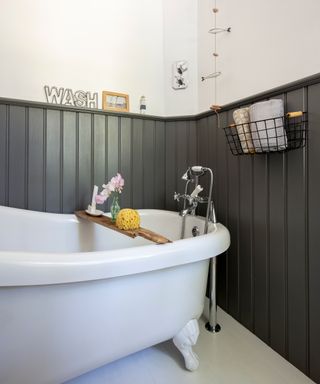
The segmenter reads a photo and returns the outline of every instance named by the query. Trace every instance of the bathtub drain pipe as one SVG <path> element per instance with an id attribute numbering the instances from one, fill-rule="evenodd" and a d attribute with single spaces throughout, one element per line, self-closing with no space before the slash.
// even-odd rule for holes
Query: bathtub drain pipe
<path id="1" fill-rule="evenodd" d="M 205 327 L 208 331 L 212 333 L 216 333 L 220 331 L 221 329 L 220 325 L 217 322 L 217 314 L 216 293 L 216 258 L 211 258 L 210 261 L 209 285 L 209 291 L 210 295 L 209 300 L 209 321 L 206 323 Z"/>

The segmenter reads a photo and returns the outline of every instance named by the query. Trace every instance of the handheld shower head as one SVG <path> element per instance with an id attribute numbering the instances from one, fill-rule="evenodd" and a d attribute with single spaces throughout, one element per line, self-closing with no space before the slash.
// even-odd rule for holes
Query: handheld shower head
<path id="1" fill-rule="evenodd" d="M 208 169 L 208 168 L 200 166 L 191 166 L 193 167 L 188 167 L 187 171 L 185 172 L 181 178 L 182 180 L 187 181 L 192 181 L 195 179 L 193 178 L 198 178 L 198 177 L 203 175 Z"/>
<path id="2" fill-rule="evenodd" d="M 206 167 L 198 166 L 195 166 L 191 167 L 191 173 L 195 176 L 199 176 L 203 175 L 206 172 L 207 168 Z"/>
<path id="3" fill-rule="evenodd" d="M 202 172 L 203 171 L 203 167 L 201 166 L 194 166 L 191 168 L 193 172 Z"/>

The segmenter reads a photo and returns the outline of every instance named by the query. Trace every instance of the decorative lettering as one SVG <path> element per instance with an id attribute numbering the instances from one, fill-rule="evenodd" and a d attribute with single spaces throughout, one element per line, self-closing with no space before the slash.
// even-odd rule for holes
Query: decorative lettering
<path id="1" fill-rule="evenodd" d="M 46 85 L 44 88 L 47 102 L 49 103 L 80 107 L 93 108 L 98 108 L 98 93 L 92 93 L 88 91 L 87 92 L 80 90 L 73 92 L 70 88 L 66 88 L 66 89 L 62 87 L 58 88 L 54 86 L 51 87 Z"/>
<path id="2" fill-rule="evenodd" d="M 87 106 L 91 108 L 98 108 L 98 93 L 93 93 L 92 96 L 90 92 L 88 92 L 86 93 L 87 97 Z"/>
<path id="3" fill-rule="evenodd" d="M 71 89 L 65 89 L 62 102 L 61 104 L 70 106 L 74 106 L 75 105 L 74 100 L 73 93 Z"/>
<path id="4" fill-rule="evenodd" d="M 61 104 L 64 92 L 64 90 L 63 88 L 59 88 L 59 91 L 57 87 L 50 87 L 46 85 L 44 88 L 45 90 L 46 98 L 48 103 L 52 103 Z"/>
<path id="5" fill-rule="evenodd" d="M 75 102 L 75 106 L 80 107 L 86 107 L 87 105 L 87 93 L 83 91 L 79 90 L 75 92 L 74 97 Z"/>

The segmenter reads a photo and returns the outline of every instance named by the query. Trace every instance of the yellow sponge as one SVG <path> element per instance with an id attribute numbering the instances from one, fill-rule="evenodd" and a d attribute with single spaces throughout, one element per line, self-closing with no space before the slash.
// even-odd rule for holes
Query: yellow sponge
<path id="1" fill-rule="evenodd" d="M 136 210 L 130 209 L 121 209 L 118 214 L 116 218 L 116 226 L 120 229 L 124 230 L 137 229 L 140 227 L 140 218 L 139 214 Z"/>

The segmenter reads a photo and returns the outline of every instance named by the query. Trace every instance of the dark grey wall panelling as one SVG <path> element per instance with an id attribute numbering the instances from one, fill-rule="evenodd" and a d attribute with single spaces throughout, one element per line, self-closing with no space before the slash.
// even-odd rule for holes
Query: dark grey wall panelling
<path id="1" fill-rule="evenodd" d="M 91 115 L 87 113 L 82 113 L 78 115 L 79 119 L 78 132 L 78 198 L 78 202 L 79 206 L 86 206 L 88 201 L 88 197 L 92 191 L 92 162 L 93 158 L 92 137 L 92 122 Z"/>
<path id="2" fill-rule="evenodd" d="M 306 298 L 306 303 L 309 310 L 309 327 L 308 331 L 309 339 L 309 361 L 310 375 L 316 382 L 320 382 L 320 366 L 319 362 L 320 350 L 320 302 L 319 298 L 320 286 L 320 262 L 319 251 L 320 247 L 319 224 L 320 202 L 320 186 L 319 177 L 320 171 L 319 160 L 320 132 L 319 128 L 320 114 L 319 104 L 320 96 L 320 84 L 316 84 L 308 87 L 308 93 L 309 127 L 309 149 L 306 160 L 308 166 L 306 167 L 307 177 L 306 203 L 308 211 L 308 216 L 304 219 L 308 221 L 306 234 L 307 238 L 307 245 L 306 250 L 309 255 L 305 265 L 305 282 L 308 294 Z"/>
<path id="3" fill-rule="evenodd" d="M 184 193 L 185 184 L 181 178 L 189 166 L 197 163 L 197 128 L 195 120 L 190 120 L 172 121 L 165 122 L 165 172 L 166 176 L 165 181 L 165 197 L 166 201 L 165 203 L 166 209 L 175 210 L 180 206 L 173 199 L 173 193 L 175 192 Z"/>
<path id="4" fill-rule="evenodd" d="M 222 129 L 218 129 L 218 123 L 216 118 L 215 124 L 213 127 L 217 132 L 217 142 L 216 149 L 217 155 L 216 160 L 217 162 L 214 168 L 215 172 L 215 178 L 216 182 L 214 186 L 214 193 L 216 197 L 215 202 L 215 207 L 218 220 L 223 223 L 228 227 L 228 188 L 227 165 L 227 156 L 225 135 Z M 228 251 L 220 257 L 217 266 L 217 273 L 223 278 L 217 279 L 217 289 L 219 293 L 219 304 L 224 308 L 228 308 L 228 255 Z M 222 112 L 219 117 L 220 121 L 220 126 L 223 127 L 227 125 L 227 112 Z"/>
<path id="5" fill-rule="evenodd" d="M 283 98 L 288 111 L 301 110 L 308 111 L 309 122 L 309 142 L 305 148 L 285 153 L 273 153 L 262 155 L 234 157 L 226 146 L 223 132 L 219 131 L 216 139 L 218 143 L 217 159 L 210 158 L 206 149 L 208 136 L 201 133 L 207 129 L 208 115 L 204 115 L 198 122 L 199 152 L 199 157 L 203 163 L 217 162 L 211 166 L 217 173 L 217 196 L 216 200 L 218 219 L 229 228 L 231 235 L 231 245 L 226 254 L 219 257 L 218 266 L 218 304 L 293 364 L 312 378 L 315 382 L 320 382 L 320 368 L 319 364 L 320 348 L 320 277 L 319 239 L 320 185 L 319 181 L 320 167 L 319 101 L 320 97 L 320 81 L 307 86 L 282 88 L 275 92 L 270 93 L 270 97 Z M 247 99 L 242 103 L 234 104 L 226 107 L 220 117 L 222 127 L 231 122 L 233 109 L 264 99 L 265 94 L 255 98 Z M 209 147 L 214 148 L 215 142 L 211 141 Z M 217 129 L 214 123 L 209 129 Z"/>
<path id="6" fill-rule="evenodd" d="M 54 110 L 47 110 L 46 113 L 45 136 L 46 139 L 45 144 L 46 153 L 45 164 L 45 202 L 47 211 L 52 212 L 60 212 L 62 203 L 61 198 L 61 170 L 62 166 L 61 151 L 61 144 L 62 132 L 60 111 Z"/>
<path id="7" fill-rule="evenodd" d="M 213 128 L 209 124 L 209 118 L 212 124 L 212 117 L 207 117 L 200 120 L 197 125 L 197 129 L 198 137 L 197 141 L 198 149 L 198 164 L 204 166 L 210 166 L 209 162 L 211 157 L 210 152 L 214 149 L 210 147 L 208 138 L 209 132 Z M 209 182 L 209 178 L 210 177 L 206 176 L 200 179 L 199 182 L 204 189 L 204 191 L 208 191 Z M 201 205 L 198 209 L 200 214 L 205 215 L 206 213 L 206 207 Z"/>
<path id="8" fill-rule="evenodd" d="M 165 123 L 162 121 L 156 121 L 155 132 L 155 140 L 154 176 L 154 208 L 159 209 L 163 208 L 165 205 L 165 177 L 166 179 L 165 172 Z"/>
<path id="9" fill-rule="evenodd" d="M 239 215 L 240 207 L 239 203 L 240 181 L 239 175 L 240 163 L 240 158 L 233 156 L 228 150 L 227 155 L 227 172 L 226 176 L 228 179 L 228 192 L 227 196 L 228 200 L 228 224 L 230 228 L 230 233 L 232 240 L 228 253 L 228 307 L 231 315 L 236 318 L 239 318 L 239 296 L 240 292 L 239 287 L 239 273 L 238 275 L 239 267 L 239 232 L 240 228 L 239 223 Z M 227 119 L 229 125 L 232 121 L 232 111 L 229 111 Z"/>
<path id="10" fill-rule="evenodd" d="M 93 146 L 92 150 L 94 167 L 93 168 L 94 173 L 93 178 L 93 184 L 97 184 L 103 179 L 105 178 L 106 169 L 105 164 L 106 166 L 106 121 L 105 116 L 101 115 L 94 115 L 93 124 Z M 126 120 L 120 129 L 126 132 L 128 124 L 127 125 Z M 122 144 L 125 150 L 128 151 L 125 145 L 127 141 L 123 140 L 124 144 Z M 124 134 L 121 136 L 126 137 L 126 135 Z"/>
<path id="11" fill-rule="evenodd" d="M 107 159 L 107 181 L 118 172 L 120 168 L 119 167 L 120 154 L 119 147 L 121 130 L 120 126 L 121 120 L 119 117 L 113 116 L 107 116 L 108 122 L 108 136 Z M 110 206 L 110 202 L 108 199 L 107 206 L 108 210 Z"/>
<path id="12" fill-rule="evenodd" d="M 74 211 L 78 205 L 78 187 L 77 183 L 78 175 L 78 168 L 77 164 L 78 152 L 78 148 L 77 144 L 78 138 L 78 119 L 75 112 L 67 111 L 63 113 L 63 134 L 62 143 L 63 147 L 62 151 L 63 165 L 62 174 L 63 172 L 62 181 L 63 188 L 62 197 L 62 202 L 63 212 L 66 213 Z"/>
<path id="13" fill-rule="evenodd" d="M 28 149 L 28 158 L 27 162 L 28 166 L 28 182 L 27 191 L 28 189 L 27 198 L 28 198 L 27 205 L 28 209 L 41 211 L 44 207 L 44 175 L 43 171 L 44 159 L 44 132 L 43 128 L 44 120 L 44 113 L 42 109 L 38 108 L 29 108 Z"/>
<path id="14" fill-rule="evenodd" d="M 229 228 L 232 240 L 230 249 L 218 258 L 218 304 L 315 381 L 320 383 L 320 277 L 319 236 L 320 188 L 320 128 L 319 100 L 320 96 L 320 75 L 225 106 L 219 116 L 221 128 L 232 121 L 232 113 L 235 108 L 271 97 L 282 97 L 288 110 L 308 110 L 309 126 L 309 141 L 307 147 L 286 153 L 235 157 L 229 152 L 222 128 L 218 129 L 217 117 L 210 112 L 193 117 L 163 118 L 130 114 L 115 114 L 94 110 L 82 110 L 38 103 L 0 99 L 0 204 L 42 211 L 69 213 L 85 207 L 90 201 L 93 184 L 101 185 L 118 171 L 123 174 L 126 184 L 121 200 L 122 207 L 170 209 L 175 211 L 178 206 L 173 200 L 174 191 L 183 192 L 184 184 L 180 179 L 188 165 L 199 164 L 211 167 L 214 172 L 214 196 L 218 220 Z M 208 178 L 200 181 L 207 188 Z M 109 209 L 110 201 L 102 209 Z"/>
<path id="15" fill-rule="evenodd" d="M 253 295 L 254 291 L 253 270 L 253 160 L 249 155 L 240 160 L 239 167 L 239 228 L 238 232 L 239 256 L 238 255 L 239 271 L 238 275 L 239 281 L 239 319 L 248 329 L 253 330 Z"/>
<path id="16" fill-rule="evenodd" d="M 254 159 L 253 170 L 253 248 L 254 258 L 253 262 L 254 288 L 254 301 L 253 305 L 254 327 L 254 331 L 263 341 L 268 342 L 268 285 L 267 272 L 269 268 L 269 255 L 268 251 L 269 247 L 268 216 L 268 169 L 269 155 L 264 156 L 258 156 Z"/>
<path id="17" fill-rule="evenodd" d="M 27 186 L 26 184 L 27 176 L 26 172 L 27 168 L 27 143 L 26 139 L 27 135 L 26 112 L 25 108 L 18 106 L 10 106 L 8 116 L 7 116 L 9 124 L 8 139 L 8 202 L 9 206 L 14 206 L 18 208 L 22 208 L 26 206 L 27 198 Z"/>
<path id="18" fill-rule="evenodd" d="M 177 204 L 173 200 L 173 193 L 176 189 L 177 180 L 176 157 L 176 141 L 175 126 L 176 122 L 167 122 L 165 129 L 165 161 L 166 183 L 166 197 L 165 208 L 170 210 L 174 210 Z"/>
<path id="19" fill-rule="evenodd" d="M 306 209 L 306 190 L 308 181 L 306 177 L 306 164 L 305 159 L 307 155 L 308 149 L 306 148 L 300 151 L 292 151 L 292 153 L 288 153 L 287 160 L 287 250 L 286 262 L 287 264 L 287 287 L 288 291 L 287 312 L 288 321 L 287 336 L 287 341 L 288 355 L 291 362 L 303 371 L 308 372 L 308 318 L 309 314 L 308 301 L 308 285 L 307 267 L 309 254 L 306 250 L 306 235 L 307 227 L 306 216 L 308 212 Z M 304 88 L 287 94 L 287 102 L 289 110 L 307 110 L 306 95 Z M 314 145 L 310 140 L 309 144 Z"/>
<path id="20" fill-rule="evenodd" d="M 8 196 L 7 198 L 8 184 L 7 180 L 8 172 L 8 128 L 7 113 L 8 107 L 5 105 L 0 105 L 0 204 L 4 205 L 8 205 Z"/>
<path id="21" fill-rule="evenodd" d="M 286 320 L 287 312 L 286 293 L 287 281 L 286 277 L 287 271 L 287 243 L 286 239 L 287 227 L 287 166 L 286 155 L 281 155 L 281 160 L 271 155 L 269 157 L 269 218 L 268 222 L 269 234 L 269 269 L 268 274 L 273 277 L 269 284 L 269 323 L 268 336 L 270 345 L 285 357 L 286 351 L 286 342 L 287 338 L 286 331 Z"/>
<path id="22" fill-rule="evenodd" d="M 144 192 L 144 199 L 143 204 L 144 208 L 154 208 L 154 196 L 155 172 L 155 163 L 154 159 L 155 155 L 155 122 L 148 120 L 144 120 L 143 133 L 143 183 L 142 188 Z"/>
<path id="23" fill-rule="evenodd" d="M 144 196 L 143 183 L 143 120 L 139 119 L 133 119 L 132 124 L 132 186 L 132 206 L 137 208 L 139 207 L 143 207 Z"/>
<path id="24" fill-rule="evenodd" d="M 120 131 L 120 165 L 119 170 L 125 180 L 126 185 L 121 195 L 121 207 L 131 207 L 132 203 L 131 188 L 126 188 L 127 186 L 131 186 L 132 181 L 131 162 L 131 154 L 132 148 L 131 144 L 132 140 L 131 127 L 131 119 L 127 118 L 121 118 Z M 96 179 L 101 181 L 101 177 Z"/>
<path id="25" fill-rule="evenodd" d="M 176 122 L 175 131 L 175 138 L 177 149 L 175 149 L 176 175 L 176 185 L 175 190 L 182 193 L 184 191 L 185 183 L 181 178 L 185 172 L 188 166 L 188 122 L 186 121 Z"/>
<path id="26" fill-rule="evenodd" d="M 188 165 L 193 165 L 197 163 L 197 153 L 198 155 L 197 148 L 197 136 L 198 138 L 197 131 L 197 126 L 196 121 L 192 120 L 189 120 L 189 126 L 188 139 L 189 137 L 188 144 Z"/>
<path id="27" fill-rule="evenodd" d="M 268 161 L 268 234 L 269 238 L 268 255 L 268 268 L 267 272 L 268 290 L 268 343 L 281 354 L 285 357 L 286 351 L 286 342 L 287 338 L 286 333 L 286 280 L 285 276 L 286 250 L 287 200 L 287 154 L 282 154 L 273 157 L 270 153 Z M 284 100 L 284 95 L 280 95 L 276 97 Z"/>
<path id="28" fill-rule="evenodd" d="M 176 178 L 181 176 L 189 164 L 197 164 L 197 129 L 195 119 L 167 122 L 162 118 L 144 117 L 129 114 L 125 116 L 105 113 L 101 111 L 79 110 L 64 108 L 57 108 L 39 103 L 30 103 L 12 102 L 3 100 L 0 109 L 0 204 L 15 207 L 41 211 L 70 213 L 77 209 L 84 209 L 90 202 L 93 184 L 102 185 L 119 171 L 125 179 L 125 187 L 120 199 L 121 207 L 172 209 L 176 209 L 177 205 L 173 200 L 173 191 L 183 188 L 183 183 Z M 101 209 L 108 210 L 110 206 L 109 200 Z M 179 143 L 179 152 L 175 149 Z"/>

